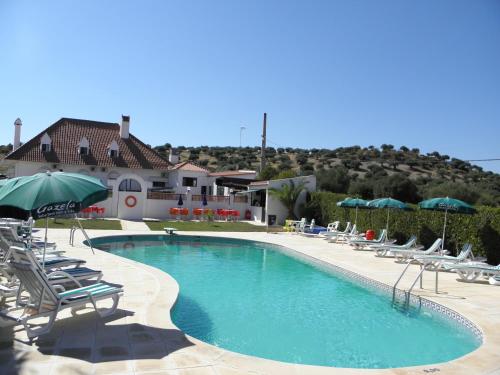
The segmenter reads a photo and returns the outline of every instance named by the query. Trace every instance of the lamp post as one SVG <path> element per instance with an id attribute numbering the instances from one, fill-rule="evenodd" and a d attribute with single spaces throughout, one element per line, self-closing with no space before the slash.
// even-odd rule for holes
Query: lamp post
<path id="1" fill-rule="evenodd" d="M 246 127 L 244 126 L 240 126 L 240 142 L 239 146 L 241 149 L 242 145 L 242 134 L 243 130 L 246 130 Z"/>

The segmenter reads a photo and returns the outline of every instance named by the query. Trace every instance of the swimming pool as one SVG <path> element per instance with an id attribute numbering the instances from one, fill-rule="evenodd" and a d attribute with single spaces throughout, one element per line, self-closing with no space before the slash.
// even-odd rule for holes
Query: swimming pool
<path id="1" fill-rule="evenodd" d="M 94 246 L 120 256 L 159 268 L 173 276 L 179 282 L 180 294 L 172 313 L 172 320 L 185 333 L 211 344 L 239 353 L 292 363 L 355 368 L 389 368 L 445 362 L 469 353 L 481 344 L 481 339 L 461 323 L 447 318 L 437 311 L 423 307 L 421 311 L 408 314 L 392 307 L 390 295 L 384 291 L 363 285 L 343 275 L 294 257 L 286 250 L 273 245 L 249 241 L 209 237 L 148 235 L 150 236 L 117 236 L 92 239 Z"/>

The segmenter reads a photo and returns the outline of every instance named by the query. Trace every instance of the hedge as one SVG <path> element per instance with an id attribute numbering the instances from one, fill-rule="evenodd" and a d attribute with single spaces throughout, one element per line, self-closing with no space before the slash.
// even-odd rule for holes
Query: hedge
<path id="1" fill-rule="evenodd" d="M 477 211 L 476 215 L 448 214 L 445 247 L 455 255 L 459 252 L 464 243 L 468 242 L 473 245 L 473 252 L 475 256 L 485 256 L 489 264 L 500 264 L 500 208 L 477 206 Z M 416 205 L 411 205 L 414 210 L 408 211 L 391 210 L 389 222 L 389 234 L 391 238 L 397 239 L 399 243 L 403 243 L 413 234 L 417 235 L 419 242 L 426 247 L 430 246 L 435 239 L 442 236 L 444 217 L 444 212 L 431 211 L 418 209 Z M 354 222 L 355 216 L 355 209 L 337 207 L 336 203 L 344 199 L 347 195 L 324 192 L 316 192 L 311 194 L 310 199 L 304 208 L 304 214 L 309 219 L 315 218 L 317 223 L 325 225 L 330 222 L 338 220 L 343 224 L 348 221 Z M 357 223 L 359 232 L 369 229 L 379 230 L 386 227 L 387 212 L 384 208 L 371 210 L 359 209 Z"/>

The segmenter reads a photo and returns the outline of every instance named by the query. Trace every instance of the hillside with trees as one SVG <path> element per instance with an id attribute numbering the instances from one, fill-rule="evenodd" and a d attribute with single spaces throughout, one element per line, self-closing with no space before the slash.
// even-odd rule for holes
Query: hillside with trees
<path id="1" fill-rule="evenodd" d="M 410 149 L 404 146 L 397 148 L 389 144 L 384 144 L 379 147 L 371 146 L 367 147 L 353 146 L 334 149 L 266 148 L 267 167 L 258 174 L 260 179 L 273 179 L 315 174 L 317 178 L 319 190 L 336 193 L 348 194 L 366 199 L 388 196 L 408 202 L 414 203 L 426 198 L 440 196 L 451 196 L 478 205 L 500 206 L 500 175 L 489 171 L 484 171 L 481 167 L 462 160 L 435 152 L 423 154 L 416 148 Z M 239 169 L 251 169 L 259 171 L 260 165 L 260 147 L 216 147 L 210 146 L 188 147 L 180 146 L 175 148 L 180 156 L 180 161 L 189 160 L 212 171 L 221 171 Z M 168 143 L 153 148 L 167 159 L 172 146 Z M 4 158 L 13 147 L 9 145 L 0 145 L 0 160 Z"/>
<path id="2" fill-rule="evenodd" d="M 413 204 L 425 198 L 440 196 L 451 196 L 473 204 L 496 206 L 500 206 L 500 174 L 484 171 L 481 167 L 462 160 L 435 152 L 423 154 L 416 148 L 410 149 L 404 146 L 397 148 L 389 144 L 384 144 L 379 147 L 371 146 L 367 147 L 353 146 L 334 149 L 266 148 L 267 167 L 258 175 L 262 179 L 271 179 L 313 174 L 317 176 L 319 190 L 352 195 L 368 199 L 386 196 L 390 196 Z M 258 171 L 260 166 L 260 147 L 213 147 L 209 146 L 191 147 L 176 147 L 182 161 L 190 160 L 212 171 L 221 171 L 235 169 L 253 169 Z M 163 156 L 168 157 L 171 144 L 154 147 Z"/>

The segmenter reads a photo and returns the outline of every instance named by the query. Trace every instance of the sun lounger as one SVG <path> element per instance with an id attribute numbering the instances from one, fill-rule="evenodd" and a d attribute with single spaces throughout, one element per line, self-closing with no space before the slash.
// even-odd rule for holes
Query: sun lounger
<path id="1" fill-rule="evenodd" d="M 350 245 L 354 247 L 354 249 L 360 250 L 365 249 L 371 250 L 370 247 L 372 245 L 393 244 L 397 241 L 395 240 L 388 240 L 387 237 L 387 230 L 383 229 L 380 234 L 378 238 L 374 240 L 368 240 L 363 238 L 359 239 L 353 238 L 355 239 L 349 239 L 348 242 Z"/>
<path id="2" fill-rule="evenodd" d="M 438 238 L 427 250 L 403 249 L 391 249 L 392 253 L 396 259 L 396 262 L 405 262 L 409 260 L 413 260 L 413 256 L 429 255 L 435 253 L 437 253 L 440 249 L 442 239 Z"/>
<path id="3" fill-rule="evenodd" d="M 358 233 L 356 224 L 354 224 L 351 229 L 352 230 L 348 233 L 340 233 L 336 235 L 329 238 L 329 242 L 334 242 L 347 241 L 353 239 L 363 239 L 364 237 Z"/>
<path id="4" fill-rule="evenodd" d="M 500 265 L 496 266 L 492 266 L 485 263 L 473 262 L 469 262 L 465 263 L 443 263 L 442 266 L 445 270 L 453 271 L 457 273 L 461 279 L 467 282 L 472 282 L 476 280 L 481 277 L 489 278 L 490 277 L 496 277 L 500 276 Z"/>
<path id="5" fill-rule="evenodd" d="M 415 261 L 425 266 L 429 270 L 436 270 L 442 267 L 443 263 L 451 264 L 455 264 L 463 262 L 472 254 L 472 245 L 468 243 L 466 243 L 457 257 L 446 255 L 418 255 L 414 256 Z"/>
<path id="6" fill-rule="evenodd" d="M 52 270 L 59 269 L 65 267 L 78 267 L 86 263 L 83 259 L 71 258 L 49 253 L 45 255 L 45 270 Z M 0 234 L 0 258 L 2 261 L 0 264 L 0 268 L 10 259 L 12 251 L 11 248 L 14 247 L 22 247 L 26 245 L 24 243 L 14 244 L 9 244 Z M 33 251 L 40 264 L 42 261 L 43 255 L 37 252 Z"/>
<path id="7" fill-rule="evenodd" d="M 326 228 L 326 232 L 333 232 L 337 231 L 340 224 L 340 221 L 335 221 L 333 222 L 328 224 Z"/>
<path id="8" fill-rule="evenodd" d="M 25 307 L 23 315 L 18 320 L 24 327 L 30 339 L 37 336 L 50 332 L 58 313 L 62 310 L 67 308 L 71 308 L 73 313 L 91 303 L 98 314 L 102 317 L 108 316 L 112 314 L 116 311 L 120 297 L 123 292 L 122 286 L 114 286 L 104 283 L 98 283 L 75 289 L 70 290 L 66 290 L 61 286 L 55 286 L 51 284 L 47 276 L 37 264 L 19 259 L 15 259 L 9 263 L 15 274 L 22 284 L 29 295 L 29 300 Z M 48 322 L 44 325 L 34 329 L 30 325 L 30 320 L 42 317 L 49 317 Z M 101 310 L 97 308 L 97 302 L 106 299 L 111 299 L 113 302 L 111 308 Z"/>
<path id="9" fill-rule="evenodd" d="M 393 256 L 392 250 L 421 250 L 424 246 L 416 246 L 417 238 L 415 235 L 412 235 L 406 243 L 402 245 L 388 244 L 370 245 L 370 249 L 376 252 L 375 256 L 384 257 L 389 255 Z"/>
<path id="10" fill-rule="evenodd" d="M 1 238 L 7 242 L 9 246 L 18 246 L 21 244 L 31 248 L 36 251 L 40 252 L 44 250 L 44 243 L 39 241 L 26 241 L 18 235 L 14 228 L 10 227 L 0 226 L 0 234 Z M 45 246 L 45 253 L 56 253 L 60 254 L 64 252 L 56 249 L 55 243 L 47 243 L 47 246 Z"/>
<path id="11" fill-rule="evenodd" d="M 96 279 L 96 283 L 100 281 L 102 277 L 102 272 L 85 267 L 80 267 L 81 264 L 71 262 L 66 268 L 60 267 L 55 270 L 48 270 L 47 276 L 51 282 L 56 283 L 65 284 L 63 283 L 73 282 L 80 286 L 79 282 L 83 280 Z M 14 260 L 30 263 L 35 267 L 41 267 L 39 259 L 35 256 L 31 250 L 17 247 L 11 247 L 11 253 Z M 75 265 L 79 265 L 76 268 Z"/>
<path id="12" fill-rule="evenodd" d="M 329 239 L 333 237 L 335 237 L 340 234 L 347 234 L 351 231 L 352 227 L 352 226 L 351 222 L 347 222 L 346 225 L 345 229 L 342 231 L 336 230 L 332 230 L 325 232 L 322 233 L 322 237 L 323 236 L 327 239 Z"/>

